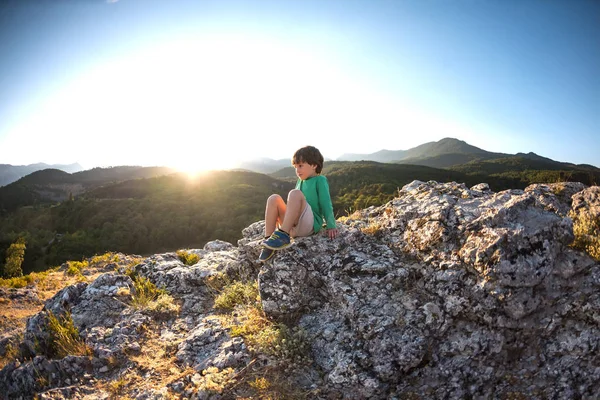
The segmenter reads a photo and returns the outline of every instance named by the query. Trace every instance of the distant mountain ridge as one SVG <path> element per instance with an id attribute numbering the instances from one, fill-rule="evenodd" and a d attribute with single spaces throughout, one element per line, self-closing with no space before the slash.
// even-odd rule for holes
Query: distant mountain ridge
<path id="1" fill-rule="evenodd" d="M 106 168 L 95 168 L 88 170 L 70 173 L 57 169 L 49 169 L 38 170 L 23 177 L 18 180 L 0 188 L 0 211 L 11 211 L 17 208 L 47 202 L 60 202 L 88 191 L 108 184 L 131 180 L 154 177 L 176 173 L 175 169 L 164 167 L 121 166 Z"/>
<path id="2" fill-rule="evenodd" d="M 261 158 L 246 160 L 238 162 L 234 165 L 232 169 L 247 170 L 260 173 L 269 174 L 286 167 L 290 166 L 291 162 L 290 158 L 281 159 Z"/>
<path id="3" fill-rule="evenodd" d="M 505 156 L 510 156 L 509 154 L 489 152 L 474 146 L 470 145 L 464 141 L 452 138 L 445 138 L 435 142 L 429 142 L 407 150 L 383 150 L 369 154 L 344 154 L 337 159 L 340 161 L 354 161 L 365 160 L 381 162 L 396 162 L 406 164 L 411 164 L 422 165 L 440 168 L 463 163 L 479 158 L 493 158 Z M 438 160 L 442 156 L 442 163 Z"/>
<path id="4" fill-rule="evenodd" d="M 51 165 L 43 163 L 35 163 L 37 164 L 21 165 L 0 164 L 0 186 L 5 186 L 20 179 L 20 178 L 39 170 L 50 169 L 54 169 L 61 170 L 68 173 L 75 173 L 83 170 L 83 167 L 79 163 L 67 164 L 53 164 Z"/>
<path id="5" fill-rule="evenodd" d="M 560 162 L 536 154 L 532 152 L 512 154 L 493 152 L 487 151 L 469 144 L 461 140 L 453 138 L 445 138 L 435 142 L 429 142 L 407 150 L 381 150 L 377 152 L 368 154 L 357 154 L 347 153 L 337 158 L 338 161 L 374 161 L 388 163 L 395 163 L 421 165 L 436 168 L 448 168 L 465 164 L 472 162 L 480 162 L 486 160 L 497 160 L 516 157 L 537 161 L 541 161 L 565 168 L 569 168 L 576 167 L 585 169 L 590 167 L 596 171 L 600 171 L 600 169 L 590 165 L 577 165 L 572 163 Z"/>

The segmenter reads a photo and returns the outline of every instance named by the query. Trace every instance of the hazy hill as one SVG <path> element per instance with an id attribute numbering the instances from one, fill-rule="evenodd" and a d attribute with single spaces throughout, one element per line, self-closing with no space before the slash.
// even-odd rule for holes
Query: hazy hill
<path id="1" fill-rule="evenodd" d="M 346 153 L 336 159 L 339 161 L 375 161 L 379 162 L 388 163 L 394 162 L 402 159 L 407 151 L 401 150 L 385 150 L 385 149 L 374 153 L 368 154 Z"/>
<path id="2" fill-rule="evenodd" d="M 38 164 L 22 165 L 15 166 L 8 164 L 0 164 L 0 187 L 4 186 L 16 181 L 22 177 L 39 170 L 48 169 L 57 169 L 69 173 L 74 173 L 82 170 L 83 169 L 80 164 L 76 163 L 72 164 L 62 165 L 58 164 L 50 165 L 43 163 L 36 163 Z"/>
<path id="3" fill-rule="evenodd" d="M 241 161 L 234 165 L 232 169 L 238 169 L 247 170 L 255 172 L 269 174 L 277 171 L 282 168 L 288 167 L 291 163 L 290 158 L 282 159 L 259 158 L 245 161 Z"/>
<path id="4" fill-rule="evenodd" d="M 458 139 L 450 138 L 445 138 L 435 142 L 429 142 L 407 150 L 399 150 L 395 151 L 385 150 L 369 154 L 345 154 L 338 158 L 338 160 L 368 160 L 382 162 L 401 162 L 407 164 L 425 165 L 435 167 L 446 167 L 449 162 L 462 163 L 478 158 L 496 158 L 505 154 L 499 153 L 494 153 L 483 150 Z M 438 161 L 433 163 L 430 159 L 442 156 L 451 156 L 441 159 L 445 162 Z"/>
<path id="5" fill-rule="evenodd" d="M 46 169 L 36 171 L 6 186 L 0 188 L 0 212 L 12 211 L 20 207 L 46 203 L 59 202 L 81 194 L 90 189 L 111 183 L 135 179 L 146 178 L 174 173 L 174 169 L 163 167 L 120 166 L 107 168 L 96 168 L 71 174 L 57 169 Z"/>

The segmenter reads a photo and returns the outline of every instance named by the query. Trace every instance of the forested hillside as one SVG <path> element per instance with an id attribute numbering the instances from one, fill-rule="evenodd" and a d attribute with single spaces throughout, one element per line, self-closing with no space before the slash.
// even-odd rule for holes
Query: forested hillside
<path id="1" fill-rule="evenodd" d="M 67 260 L 74 260 L 109 251 L 118 251 L 130 254 L 146 254 L 188 247 L 202 247 L 208 240 L 219 239 L 235 243 L 241 236 L 241 230 L 250 224 L 263 218 L 266 198 L 274 192 L 285 196 L 297 181 L 292 167 L 285 168 L 269 176 L 248 171 L 222 171 L 207 173 L 192 179 L 183 173 L 140 179 L 130 179 L 165 172 L 160 169 L 136 169 L 132 166 L 113 169 L 99 169 L 70 174 L 55 170 L 38 171 L 0 190 L 0 203 L 14 202 L 13 208 L 0 215 L 0 267 L 3 262 L 6 249 L 20 237 L 24 238 L 27 246 L 23 268 L 25 272 L 44 269 Z M 522 155 L 490 160 L 473 161 L 453 168 L 441 169 L 423 166 L 371 162 L 326 162 L 323 172 L 328 178 L 335 212 L 338 217 L 372 205 L 381 205 L 394 197 L 398 189 L 414 180 L 444 182 L 453 181 L 465 183 L 468 187 L 485 181 L 493 191 L 515 188 L 524 189 L 528 184 L 564 181 L 578 181 L 590 185 L 600 183 L 600 170 L 591 166 L 578 166 L 561 163 L 533 155 Z"/>
<path id="2" fill-rule="evenodd" d="M 146 179 L 132 180 L 96 189 L 70 201 L 65 201 L 58 205 L 24 207 L 0 219 L 0 254 L 4 254 L 7 248 L 20 236 L 25 237 L 27 244 L 23 271 L 39 270 L 70 260 L 74 260 L 106 251 L 120 251 L 136 254 L 144 254 L 186 247 L 201 247 L 207 240 L 218 239 L 235 242 L 239 238 L 244 227 L 264 217 L 265 200 L 272 193 L 286 194 L 293 185 L 289 183 L 278 181 L 265 175 L 249 172 L 222 171 L 209 173 L 191 180 L 185 173 Z"/>
<path id="3" fill-rule="evenodd" d="M 175 172 L 173 168 L 160 167 L 120 166 L 107 168 L 96 168 L 71 174 L 58 169 L 46 169 L 36 171 L 6 186 L 0 188 L 0 215 L 14 211 L 20 207 L 38 205 L 51 202 L 59 202 L 101 186 L 133 179 L 147 178 L 171 174 Z"/>
<path id="4" fill-rule="evenodd" d="M 495 159 L 472 161 L 461 165 L 457 165 L 449 168 L 450 170 L 464 173 L 470 176 L 489 176 L 491 180 L 501 180 L 512 181 L 515 188 L 522 188 L 532 183 L 555 182 L 570 181 L 581 182 L 587 185 L 597 185 L 600 181 L 600 169 L 592 166 L 571 164 L 558 162 L 532 154 L 521 154 L 516 156 Z"/>

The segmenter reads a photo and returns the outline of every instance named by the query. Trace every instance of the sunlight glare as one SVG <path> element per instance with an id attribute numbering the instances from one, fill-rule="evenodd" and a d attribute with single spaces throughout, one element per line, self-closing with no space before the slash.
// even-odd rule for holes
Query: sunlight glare
<path id="1" fill-rule="evenodd" d="M 444 131 L 447 136 L 464 137 L 464 128 L 432 116 L 397 97 L 378 91 L 347 74 L 333 63 L 317 58 L 309 52 L 266 39 L 228 35 L 214 35 L 159 43 L 122 58 L 108 61 L 78 77 L 45 104 L 44 110 L 14 133 L 45 131 L 48 144 L 59 141 L 76 153 L 84 141 L 92 141 L 93 146 L 85 155 L 87 165 L 121 165 L 125 151 L 130 165 L 166 165 L 189 172 L 233 167 L 236 161 L 262 157 L 282 158 L 290 156 L 294 150 L 307 144 L 316 144 L 329 156 L 339 157 L 340 139 L 365 141 L 364 151 L 411 147 L 404 144 Z M 372 143 L 365 140 L 372 131 L 390 139 L 388 143 Z"/>

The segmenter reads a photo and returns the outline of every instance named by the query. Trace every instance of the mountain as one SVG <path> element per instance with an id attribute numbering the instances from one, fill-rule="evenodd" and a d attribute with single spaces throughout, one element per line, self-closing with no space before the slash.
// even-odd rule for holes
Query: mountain
<path id="1" fill-rule="evenodd" d="M 232 169 L 236 169 L 247 170 L 255 172 L 269 174 L 286 167 L 291 165 L 291 161 L 289 158 L 283 159 L 259 158 L 245 161 L 241 161 L 234 165 Z"/>
<path id="2" fill-rule="evenodd" d="M 0 187 L 0 213 L 14 210 L 20 207 L 52 202 L 59 202 L 81 194 L 90 189 L 111 183 L 158 176 L 174 173 L 174 169 L 163 167 L 119 166 L 121 167 L 98 168 L 77 172 L 71 174 L 58 169 L 48 169 L 38 170 L 6 186 Z"/>
<path id="3" fill-rule="evenodd" d="M 76 163 L 64 165 L 58 164 L 50 165 L 42 163 L 41 163 L 27 165 L 15 166 L 8 164 L 0 164 L 0 187 L 7 185 L 27 175 L 39 170 L 48 169 L 57 169 L 69 173 L 74 173 L 83 170 L 80 164 Z"/>
<path id="4" fill-rule="evenodd" d="M 406 151 L 402 150 L 398 150 L 394 151 L 390 150 L 381 150 L 374 153 L 368 154 L 364 154 L 346 153 L 336 159 L 339 161 L 375 161 L 385 163 L 389 163 L 397 161 L 402 159 L 405 155 Z"/>
<path id="5" fill-rule="evenodd" d="M 369 160 L 381 162 L 394 162 L 408 164 L 423 165 L 438 168 L 444 168 L 452 165 L 461 164 L 477 159 L 497 158 L 506 155 L 502 153 L 494 153 L 483 150 L 458 139 L 450 138 L 445 138 L 435 142 L 429 142 L 407 150 L 400 150 L 396 151 L 384 150 L 375 153 L 367 154 L 345 154 L 338 158 L 338 160 Z"/>

